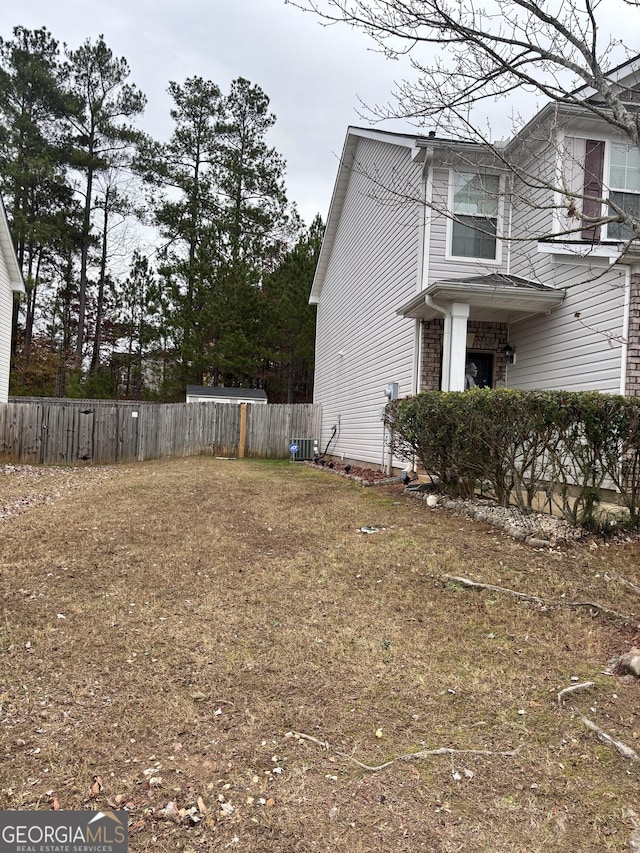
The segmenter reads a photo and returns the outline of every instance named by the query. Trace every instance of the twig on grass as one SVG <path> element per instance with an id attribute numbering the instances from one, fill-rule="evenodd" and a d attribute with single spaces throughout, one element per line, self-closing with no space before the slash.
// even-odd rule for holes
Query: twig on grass
<path id="1" fill-rule="evenodd" d="M 561 710 L 562 708 L 562 697 L 567 694 L 572 693 L 581 689 L 586 689 L 592 687 L 596 683 L 589 681 L 577 684 L 569 686 L 558 692 L 557 697 L 558 705 L 558 709 Z"/>
<path id="2" fill-rule="evenodd" d="M 430 750 L 423 750 L 394 757 L 381 765 L 373 766 L 365 764 L 349 754 L 336 751 L 334 755 L 350 761 L 359 767 L 371 772 L 381 771 L 398 761 L 405 761 L 443 755 L 453 755 L 466 754 L 486 756 L 493 756 L 512 757 L 517 755 L 521 748 L 520 746 L 510 751 L 497 751 L 470 749 L 459 749 L 443 747 Z M 284 737 L 293 737 L 300 740 L 307 740 L 320 746 L 325 750 L 329 750 L 330 746 L 328 742 L 300 732 L 289 732 Z"/>
<path id="3" fill-rule="evenodd" d="M 459 583 L 466 587 L 477 588 L 507 594 L 548 607 L 559 607 L 578 608 L 583 607 L 600 611 L 626 622 L 633 621 L 632 617 L 626 615 L 595 602 L 583 601 L 563 601 L 543 598 L 507 588 L 474 581 L 466 578 L 446 574 L 441 576 L 444 580 Z"/>
<path id="4" fill-rule="evenodd" d="M 327 751 L 331 748 L 327 741 L 323 741 L 313 736 L 303 733 L 295 731 L 285 733 L 285 737 L 292 737 L 298 740 L 306 740 L 316 744 L 320 746 Z"/>
<path id="5" fill-rule="evenodd" d="M 640 758 L 635 751 L 624 743 L 614 738 L 586 717 L 582 717 L 582 721 L 584 725 L 596 734 L 601 741 L 612 746 L 624 757 L 637 762 Z"/>
<path id="6" fill-rule="evenodd" d="M 470 755 L 493 756 L 513 757 L 519 753 L 520 747 L 510 751 L 498 751 L 467 749 L 458 749 L 443 747 L 431 750 L 421 750 L 416 752 L 398 756 L 378 766 L 371 766 L 362 762 L 348 754 L 337 752 L 336 755 L 352 762 L 362 769 L 373 772 L 383 770 L 398 761 L 406 761 L 442 755 L 459 755 L 463 754 Z"/>
<path id="7" fill-rule="evenodd" d="M 605 576 L 615 580 L 622 585 L 628 587 L 636 593 L 640 595 L 640 586 L 615 573 L 607 572 Z"/>

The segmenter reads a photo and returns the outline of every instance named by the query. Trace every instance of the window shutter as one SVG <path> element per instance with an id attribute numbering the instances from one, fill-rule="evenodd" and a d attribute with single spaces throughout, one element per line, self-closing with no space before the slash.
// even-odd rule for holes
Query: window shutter
<path id="1" fill-rule="evenodd" d="M 586 197 L 602 198 L 603 185 L 603 172 L 605 143 L 601 140 L 586 140 L 583 191 L 585 197 L 583 201 L 583 211 L 586 216 L 597 217 L 601 215 L 601 202 Z M 601 226 L 593 223 L 586 223 L 582 229 L 582 239 L 596 241 L 600 239 Z"/>

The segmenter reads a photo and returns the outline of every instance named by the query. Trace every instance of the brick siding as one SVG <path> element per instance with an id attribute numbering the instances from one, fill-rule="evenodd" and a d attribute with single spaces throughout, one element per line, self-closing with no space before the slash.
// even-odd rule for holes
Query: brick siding
<path id="1" fill-rule="evenodd" d="M 469 334 L 474 334 L 474 341 L 469 349 L 475 352 L 485 352 L 494 354 L 494 385 L 506 380 L 506 362 L 502 351 L 508 340 L 508 324 L 469 320 L 467 330 Z M 440 378 L 444 322 L 441 318 L 422 322 L 422 341 L 420 391 L 436 390 L 440 389 Z M 640 299 L 638 305 L 638 320 L 640 324 Z M 640 368 L 638 374 L 638 382 L 640 386 Z"/>

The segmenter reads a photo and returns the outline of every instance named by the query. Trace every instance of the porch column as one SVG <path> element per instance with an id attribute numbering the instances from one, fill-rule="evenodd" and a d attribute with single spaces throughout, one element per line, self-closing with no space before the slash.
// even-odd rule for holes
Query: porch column
<path id="1" fill-rule="evenodd" d="M 449 391 L 463 391 L 465 387 L 465 369 L 466 357 L 467 323 L 470 311 L 469 303 L 452 303 L 450 308 L 451 326 L 449 381 Z"/>

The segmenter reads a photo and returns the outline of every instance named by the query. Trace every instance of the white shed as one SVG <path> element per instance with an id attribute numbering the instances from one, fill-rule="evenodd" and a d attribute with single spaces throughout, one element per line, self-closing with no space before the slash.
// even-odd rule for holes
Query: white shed
<path id="1" fill-rule="evenodd" d="M 243 403 L 264 404 L 268 402 L 266 392 L 262 389 L 253 389 L 229 387 L 221 387 L 188 385 L 186 389 L 186 402 L 191 403 L 206 402 L 239 404 Z"/>

